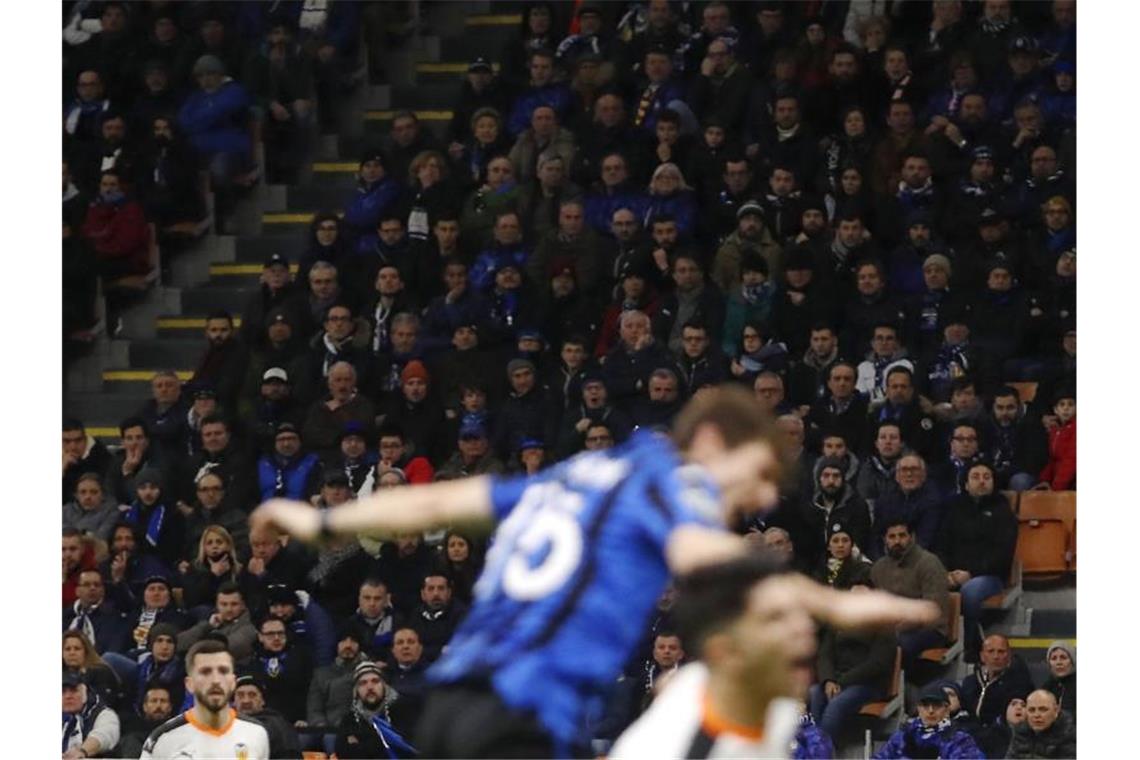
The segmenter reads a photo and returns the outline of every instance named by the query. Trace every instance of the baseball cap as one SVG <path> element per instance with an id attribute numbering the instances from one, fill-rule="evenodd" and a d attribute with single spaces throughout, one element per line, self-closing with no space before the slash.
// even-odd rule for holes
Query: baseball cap
<path id="1" fill-rule="evenodd" d="M 287 371 L 279 367 L 274 367 L 266 370 L 263 375 L 262 382 L 277 381 L 288 383 L 289 381 Z"/>

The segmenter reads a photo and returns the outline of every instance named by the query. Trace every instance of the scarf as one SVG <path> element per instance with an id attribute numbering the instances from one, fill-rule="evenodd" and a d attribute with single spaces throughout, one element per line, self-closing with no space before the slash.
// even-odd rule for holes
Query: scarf
<path id="1" fill-rule="evenodd" d="M 266 653 L 257 655 L 262 667 L 262 670 L 268 678 L 276 679 L 283 673 L 288 655 L 288 651 L 284 650 L 279 653 Z"/>
<path id="2" fill-rule="evenodd" d="M 781 143 L 796 137 L 802 125 L 798 123 L 790 128 L 786 129 L 776 126 L 777 141 Z"/>
<path id="3" fill-rule="evenodd" d="M 901 207 L 905 211 L 910 211 L 922 205 L 929 205 L 932 201 L 934 192 L 933 177 L 928 177 L 925 183 L 920 188 L 912 188 L 903 181 L 899 181 L 897 197 Z"/>
<path id="4" fill-rule="evenodd" d="M 70 109 L 65 120 L 65 131 L 72 136 L 76 133 L 80 119 L 86 117 L 108 110 L 110 106 L 110 101 L 106 99 L 95 102 L 86 102 L 76 99 Z"/>
<path id="5" fill-rule="evenodd" d="M 750 305 L 756 305 L 762 298 L 766 299 L 769 298 L 774 290 L 774 284 L 769 281 L 764 282 L 756 285 L 742 285 L 742 292 L 743 299 Z"/>
<path id="6" fill-rule="evenodd" d="M 829 366 L 833 362 L 838 358 L 838 346 L 835 346 L 829 354 L 822 358 L 818 358 L 814 352 L 809 348 L 805 353 L 803 359 L 803 364 L 817 371 Z"/>
<path id="7" fill-rule="evenodd" d="M 62 713 L 62 751 L 65 752 L 73 746 L 79 746 L 94 727 L 95 720 L 105 707 L 96 689 L 88 686 L 88 701 L 78 714 Z"/>
<path id="8" fill-rule="evenodd" d="M 999 18 L 988 18 L 983 15 L 979 20 L 979 24 L 982 30 L 985 34 L 997 36 L 1006 31 L 1011 26 L 1012 21 Z"/>
<path id="9" fill-rule="evenodd" d="M 994 439 L 994 446 L 992 457 L 994 466 L 1000 470 L 1008 468 L 1012 464 L 1015 452 L 1015 443 L 1017 427 L 1016 422 L 1006 426 L 995 424 L 992 427 Z"/>
<path id="10" fill-rule="evenodd" d="M 386 305 L 382 296 L 378 301 L 374 314 L 375 329 L 372 341 L 372 348 L 373 352 L 378 354 L 387 349 L 389 344 L 388 337 L 388 320 L 391 315 L 392 309 L 392 305 Z"/>
<path id="11" fill-rule="evenodd" d="M 73 609 L 76 614 L 67 630 L 77 630 L 83 633 L 91 643 L 93 647 L 96 646 L 96 640 L 94 627 L 90 617 L 97 609 L 99 605 L 86 609 L 83 607 L 81 601 L 77 600 L 74 604 Z"/>
<path id="12" fill-rule="evenodd" d="M 147 542 L 153 547 L 157 547 L 162 529 L 166 510 L 166 506 L 162 504 L 156 504 L 147 521 L 145 537 Z M 125 518 L 128 522 L 139 525 L 144 507 L 137 499 L 132 505 Z"/>
<path id="13" fill-rule="evenodd" d="M 963 342 L 962 344 L 954 345 L 942 344 L 928 374 L 932 389 L 936 395 L 947 393 L 953 380 L 968 373 L 971 367 L 967 354 L 968 342 Z"/>
<path id="14" fill-rule="evenodd" d="M 389 758 L 397 758 L 403 755 L 418 755 L 417 751 L 383 718 L 379 715 L 375 715 L 368 721 L 376 732 L 381 743 L 386 750 Z"/>
<path id="15" fill-rule="evenodd" d="M 339 345 L 333 342 L 327 332 L 322 335 L 322 341 L 325 348 L 325 354 L 322 366 L 322 377 L 327 378 L 329 368 L 338 361 L 343 344 Z"/>

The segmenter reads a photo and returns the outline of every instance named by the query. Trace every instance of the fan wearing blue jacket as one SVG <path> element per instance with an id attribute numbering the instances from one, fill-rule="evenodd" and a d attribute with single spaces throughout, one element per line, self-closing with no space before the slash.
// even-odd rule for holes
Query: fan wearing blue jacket
<path id="1" fill-rule="evenodd" d="M 984 754 L 970 735 L 954 726 L 949 716 L 949 701 L 943 689 L 937 685 L 932 685 L 921 693 L 918 708 L 919 716 L 905 723 L 873 757 L 878 758 L 933 758 L 962 759 L 985 758 Z"/>

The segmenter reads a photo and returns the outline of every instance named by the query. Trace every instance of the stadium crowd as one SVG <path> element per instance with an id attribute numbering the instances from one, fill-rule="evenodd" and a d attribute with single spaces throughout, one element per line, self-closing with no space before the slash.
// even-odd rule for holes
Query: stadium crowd
<path id="1" fill-rule="evenodd" d="M 923 689 L 918 712 L 878 756 L 1065 757 L 1075 753 L 1075 650 L 1059 641 L 1048 650 L 1049 680 L 1037 686 L 1005 637 L 980 631 L 982 603 L 1007 585 L 1018 526 L 1004 491 L 1076 490 L 1075 3 L 958 2 L 652 3 L 525 3 L 519 30 L 497 57 L 471 61 L 443 141 L 408 111 L 397 111 L 387 138 L 361 154 L 356 189 L 314 216 L 300 260 L 273 253 L 241 316 L 211 312 L 192 381 L 159 371 L 149 401 L 120 425 L 121 443 L 113 453 L 73 418 L 63 422 L 63 757 L 137 756 L 148 733 L 186 705 L 181 654 L 206 636 L 224 639 L 240 666 L 235 708 L 265 723 L 277 758 L 321 748 L 343 758 L 405 756 L 423 698 L 423 671 L 438 658 L 468 606 L 487 546 L 461 531 L 359 538 L 312 551 L 269 529 L 250 532 L 245 517 L 261 500 L 282 495 L 325 509 L 371 491 L 485 473 L 532 473 L 580 452 L 619 445 L 637 428 L 666 431 L 685 400 L 716 383 L 745 383 L 787 436 L 780 507 L 742 530 L 798 570 L 840 589 L 880 588 L 946 605 L 949 591 L 961 593 L 968 678 Z M 97 278 L 102 278 L 112 322 L 125 279 L 147 275 L 150 222 L 167 230 L 205 218 L 201 172 L 222 205 L 256 181 L 292 182 L 317 130 L 334 131 L 336 103 L 351 88 L 361 17 L 371 5 L 336 1 L 315 10 L 297 3 L 75 3 L 64 32 L 64 331 L 71 339 L 93 328 Z M 899 645 L 906 663 L 947 640 L 941 628 L 859 638 L 824 632 L 798 756 L 822 756 L 864 704 L 884 696 Z M 610 741 L 644 709 L 657 681 L 685 661 L 685 644 L 671 626 L 667 593 L 611 698 L 586 730 Z M 250 121 L 265 144 L 265 165 L 253 161 Z M 1012 383 L 1038 384 L 1029 404 Z"/>

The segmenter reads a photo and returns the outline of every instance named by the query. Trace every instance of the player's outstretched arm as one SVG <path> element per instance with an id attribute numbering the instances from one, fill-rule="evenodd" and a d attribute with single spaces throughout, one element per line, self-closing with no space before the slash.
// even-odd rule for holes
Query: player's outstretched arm
<path id="1" fill-rule="evenodd" d="M 793 575 L 787 579 L 798 585 L 797 595 L 814 619 L 839 629 L 890 628 L 901 624 L 919 626 L 932 625 L 942 618 L 942 614 L 938 606 L 931 601 L 908 599 L 881 591 L 868 591 L 861 593 L 836 590 L 818 583 L 804 576 Z"/>
<path id="2" fill-rule="evenodd" d="M 371 531 L 382 532 L 418 531 L 458 523 L 488 523 L 492 520 L 491 481 L 487 475 L 430 484 L 384 489 L 327 511 L 325 528 L 336 535 Z M 299 540 L 314 542 L 322 533 L 321 512 L 308 503 L 281 499 L 272 499 L 264 503 L 250 515 L 251 528 L 272 524 Z"/>

